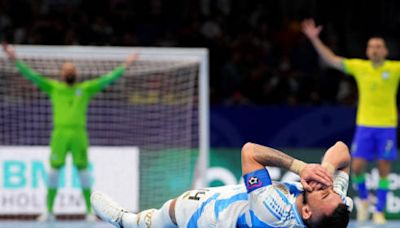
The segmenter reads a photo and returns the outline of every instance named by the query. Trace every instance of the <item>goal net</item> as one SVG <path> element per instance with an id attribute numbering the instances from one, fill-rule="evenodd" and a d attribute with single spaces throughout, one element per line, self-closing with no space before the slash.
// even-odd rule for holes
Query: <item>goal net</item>
<path id="1" fill-rule="evenodd" d="M 91 146 L 138 146 L 140 151 L 139 160 L 140 179 L 139 184 L 139 204 L 141 209 L 160 206 L 166 200 L 174 197 L 193 186 L 193 179 L 200 186 L 204 185 L 208 154 L 208 90 L 208 54 L 206 49 L 94 47 L 62 46 L 38 46 L 16 45 L 17 57 L 23 60 L 36 71 L 53 79 L 59 80 L 60 68 L 65 61 L 70 61 L 76 64 L 78 71 L 78 82 L 95 78 L 110 71 L 123 62 L 128 55 L 135 52 L 140 55 L 140 59 L 131 66 L 120 79 L 93 98 L 90 104 L 87 115 L 87 126 Z M 18 73 L 14 65 L 5 58 L 4 54 L 0 54 L 0 145 L 48 145 L 52 126 L 51 105 L 48 97 Z"/>

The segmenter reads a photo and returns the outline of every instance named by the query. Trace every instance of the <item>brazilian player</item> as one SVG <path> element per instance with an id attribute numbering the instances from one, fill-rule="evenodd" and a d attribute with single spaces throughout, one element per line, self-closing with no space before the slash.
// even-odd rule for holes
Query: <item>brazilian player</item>
<path id="1" fill-rule="evenodd" d="M 48 213 L 43 214 L 39 219 L 41 220 L 54 219 L 53 208 L 57 192 L 57 187 L 60 169 L 65 165 L 66 157 L 68 152 L 72 152 L 73 164 L 78 168 L 84 198 L 86 203 L 87 217 L 89 219 L 95 218 L 91 213 L 90 196 L 91 192 L 90 185 L 90 176 L 88 170 L 88 155 L 87 151 L 89 143 L 86 127 L 86 115 L 88 106 L 92 97 L 99 92 L 121 77 L 129 66 L 138 59 L 138 54 L 133 54 L 128 56 L 125 62 L 107 74 L 96 79 L 87 81 L 80 83 L 76 83 L 77 74 L 77 70 L 74 64 L 70 62 L 64 63 L 61 70 L 61 81 L 51 80 L 42 76 L 30 68 L 21 60 L 17 59 L 15 51 L 11 46 L 3 43 L 3 49 L 9 59 L 14 62 L 19 72 L 26 78 L 34 83 L 43 92 L 49 96 L 52 104 L 53 120 L 53 129 L 51 135 L 50 145 L 51 149 L 50 162 L 51 169 L 48 180 L 47 205 Z"/>
<path id="2" fill-rule="evenodd" d="M 400 75 L 400 62 L 387 60 L 388 50 L 382 37 L 373 37 L 369 39 L 367 44 L 366 53 L 368 60 L 358 59 L 348 59 L 340 57 L 334 54 L 327 46 L 323 44 L 319 37 L 322 27 L 316 25 L 312 19 L 303 20 L 302 28 L 304 33 L 308 38 L 322 59 L 330 66 L 347 74 L 353 75 L 357 83 L 359 94 L 359 98 L 356 123 L 357 127 L 353 141 L 352 150 L 352 158 L 353 182 L 356 184 L 361 202 L 357 212 L 357 220 L 364 221 L 368 219 L 368 193 L 365 183 L 365 176 L 364 172 L 367 162 L 374 160 L 378 160 L 378 167 L 380 178 L 378 188 L 376 193 L 377 197 L 376 209 L 373 215 L 373 221 L 378 224 L 385 224 L 384 210 L 386 206 L 387 193 L 389 188 L 389 182 L 388 177 L 391 167 L 391 162 L 397 158 L 397 134 L 396 136 L 397 120 L 396 96 Z"/>

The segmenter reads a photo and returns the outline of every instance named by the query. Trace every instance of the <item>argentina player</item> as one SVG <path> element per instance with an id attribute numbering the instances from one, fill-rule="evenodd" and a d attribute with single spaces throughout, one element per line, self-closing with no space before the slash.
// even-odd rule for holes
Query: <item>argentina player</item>
<path id="1" fill-rule="evenodd" d="M 120 207 L 104 194 L 96 192 L 91 195 L 92 204 L 96 213 L 104 220 L 118 227 L 130 228 L 137 227 L 254 227 L 346 227 L 349 221 L 349 214 L 353 205 L 351 199 L 346 196 L 348 186 L 350 157 L 349 150 L 343 142 L 338 142 L 328 149 L 324 156 L 322 164 L 308 164 L 293 158 L 275 149 L 252 143 L 245 144 L 242 149 L 242 168 L 244 184 L 202 189 L 185 192 L 177 198 L 166 202 L 160 209 L 150 209 L 137 214 L 131 213 Z M 301 176 L 301 182 L 279 183 L 272 182 L 265 166 L 273 166 L 287 169 Z"/>

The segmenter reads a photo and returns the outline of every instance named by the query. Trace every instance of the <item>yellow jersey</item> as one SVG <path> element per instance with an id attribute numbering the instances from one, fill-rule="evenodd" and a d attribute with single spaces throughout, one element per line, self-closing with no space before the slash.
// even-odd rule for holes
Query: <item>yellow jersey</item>
<path id="1" fill-rule="evenodd" d="M 359 97 L 357 113 L 357 125 L 376 127 L 397 127 L 397 116 L 396 97 L 400 75 L 400 61 L 393 61 L 387 60 L 379 67 L 373 67 L 371 60 L 353 59 L 344 59 L 343 64 L 345 73 L 353 75 L 357 84 Z"/>

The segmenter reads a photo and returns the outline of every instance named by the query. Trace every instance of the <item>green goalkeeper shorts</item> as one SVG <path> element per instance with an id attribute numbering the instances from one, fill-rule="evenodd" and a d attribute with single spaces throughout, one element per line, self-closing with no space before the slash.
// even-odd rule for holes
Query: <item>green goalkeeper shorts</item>
<path id="1" fill-rule="evenodd" d="M 83 129 L 78 129 L 69 128 L 65 129 L 57 129 L 52 132 L 50 145 L 51 149 L 50 162 L 51 167 L 56 169 L 60 168 L 65 165 L 66 157 L 69 151 L 72 153 L 73 164 L 79 169 L 84 169 L 88 167 L 88 155 L 87 151 L 88 145 L 88 136 L 87 131 Z"/>

